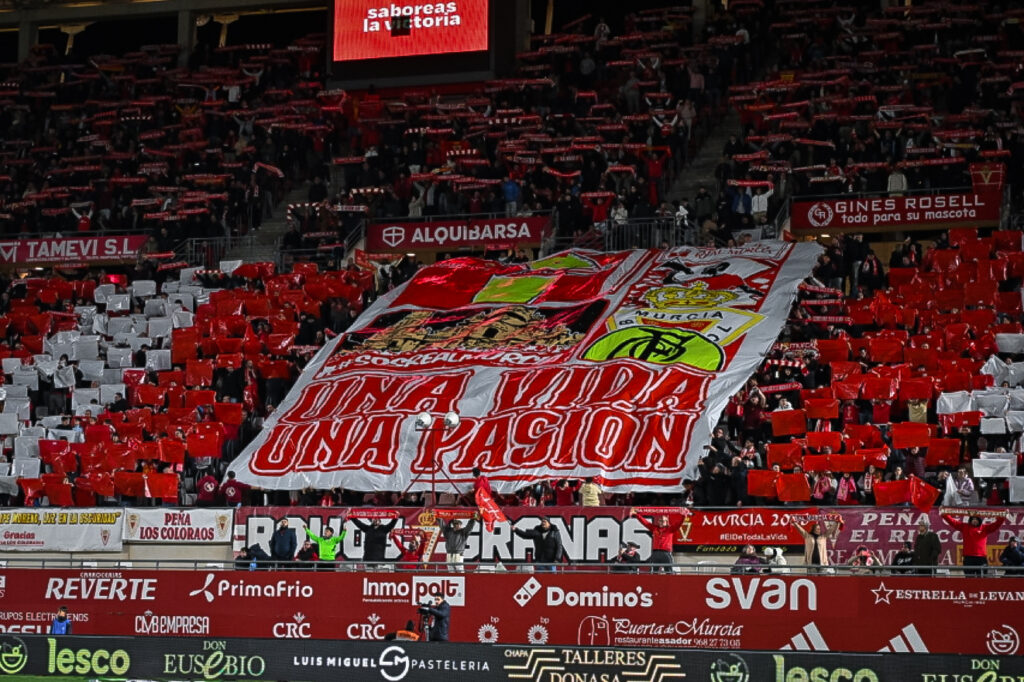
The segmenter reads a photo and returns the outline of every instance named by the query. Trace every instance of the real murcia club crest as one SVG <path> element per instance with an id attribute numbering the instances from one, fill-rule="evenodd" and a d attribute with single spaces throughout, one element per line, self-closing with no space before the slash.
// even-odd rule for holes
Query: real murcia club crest
<path id="1" fill-rule="evenodd" d="M 765 317 L 757 313 L 732 307 L 728 304 L 742 305 L 744 294 L 732 291 L 709 289 L 705 282 L 697 281 L 689 285 L 665 286 L 647 292 L 642 296 L 643 304 L 637 307 L 618 309 L 608 321 L 609 331 L 592 345 L 583 356 L 586 360 L 603 361 L 627 357 L 655 364 L 682 364 L 706 371 L 719 371 L 725 364 L 724 348 L 738 340 Z"/>
<path id="2" fill-rule="evenodd" d="M 649 307 L 618 311 L 614 318 L 616 326 L 638 325 L 652 325 L 693 330 L 720 346 L 727 346 L 740 338 L 751 328 L 763 319 L 762 315 L 746 310 L 730 307 L 730 303 L 739 302 L 743 294 L 732 291 L 708 289 L 706 283 L 697 281 L 688 286 L 669 286 L 651 290 L 642 296 Z"/>

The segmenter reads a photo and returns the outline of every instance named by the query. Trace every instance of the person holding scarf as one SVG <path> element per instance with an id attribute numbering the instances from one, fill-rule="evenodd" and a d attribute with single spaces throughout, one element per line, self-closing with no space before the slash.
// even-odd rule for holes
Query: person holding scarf
<path id="1" fill-rule="evenodd" d="M 837 503 L 841 505 L 855 505 L 859 503 L 860 493 L 855 480 L 852 476 L 850 472 L 844 472 L 838 483 L 836 497 Z"/>

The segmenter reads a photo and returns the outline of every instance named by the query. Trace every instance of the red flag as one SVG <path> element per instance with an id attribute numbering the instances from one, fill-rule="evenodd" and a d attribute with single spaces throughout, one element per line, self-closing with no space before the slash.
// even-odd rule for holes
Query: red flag
<path id="1" fill-rule="evenodd" d="M 185 458 L 185 444 L 177 440 L 167 438 L 159 440 L 158 448 L 159 458 L 161 461 L 173 464 L 184 464 Z"/>
<path id="2" fill-rule="evenodd" d="M 891 428 L 892 442 L 892 446 L 897 449 L 913 447 L 928 447 L 930 442 L 931 434 L 930 426 L 926 424 L 911 422 L 894 423 Z"/>
<path id="3" fill-rule="evenodd" d="M 143 483 L 146 497 L 177 501 L 178 495 L 179 478 L 177 474 L 171 473 L 149 473 L 147 474 L 142 474 Z"/>
<path id="4" fill-rule="evenodd" d="M 909 501 L 910 497 L 910 480 L 904 480 L 875 483 L 873 488 L 875 498 L 876 506 L 890 506 L 903 504 Z"/>
<path id="5" fill-rule="evenodd" d="M 781 444 L 771 443 L 767 445 L 767 465 L 770 469 L 775 463 L 779 465 L 781 469 L 790 470 L 801 463 L 802 455 L 802 449 L 800 445 L 796 443 L 783 443 Z M 774 496 L 775 484 L 774 479 L 772 479 L 771 485 L 772 495 L 757 495 L 760 496 Z M 749 480 L 749 475 L 755 473 L 756 470 L 751 470 L 748 474 L 748 482 Z"/>
<path id="6" fill-rule="evenodd" d="M 16 480 L 23 493 L 24 499 L 27 505 L 31 501 L 45 494 L 43 480 L 40 478 L 20 478 Z"/>
<path id="7" fill-rule="evenodd" d="M 506 522 L 507 518 L 488 492 L 483 488 L 478 488 L 475 495 L 475 499 L 487 531 L 492 533 L 495 522 Z"/>
<path id="8" fill-rule="evenodd" d="M 146 496 L 144 484 L 141 473 L 118 471 L 113 475 L 114 486 L 117 492 L 125 496 L 138 497 L 142 497 Z"/>
<path id="9" fill-rule="evenodd" d="M 858 376 L 857 377 L 841 381 L 834 382 L 833 387 L 836 398 L 840 400 L 855 400 L 859 399 L 864 377 Z"/>
<path id="10" fill-rule="evenodd" d="M 803 468 L 805 472 L 821 472 L 829 470 L 829 459 L 827 455 L 808 455 L 803 458 Z"/>
<path id="11" fill-rule="evenodd" d="M 839 417 L 839 401 L 835 399 L 809 399 L 805 401 L 805 406 L 807 417 L 813 419 L 833 419 Z"/>
<path id="12" fill-rule="evenodd" d="M 855 453 L 864 459 L 865 468 L 869 465 L 873 465 L 878 469 L 886 469 L 888 458 L 888 452 L 887 448 L 858 448 Z"/>
<path id="13" fill-rule="evenodd" d="M 892 338 L 874 338 L 869 340 L 868 345 L 869 355 L 872 362 L 891 364 L 903 362 L 904 344 L 901 340 Z"/>
<path id="14" fill-rule="evenodd" d="M 862 397 L 865 399 L 893 399 L 896 395 L 896 383 L 892 378 L 867 376 L 864 380 L 862 391 Z"/>
<path id="15" fill-rule="evenodd" d="M 192 457 L 210 457 L 217 458 L 221 457 L 221 444 L 219 435 L 215 433 L 192 433 L 187 436 L 187 446 L 188 454 Z"/>
<path id="16" fill-rule="evenodd" d="M 112 474 L 105 472 L 91 472 L 91 473 L 81 476 L 76 481 L 77 488 L 91 492 L 101 496 L 112 497 L 116 494 Z"/>
<path id="17" fill-rule="evenodd" d="M 185 384 L 190 387 L 201 386 L 212 386 L 213 360 L 201 360 L 189 359 L 186 364 L 185 377 Z"/>
<path id="18" fill-rule="evenodd" d="M 149 405 L 162 407 L 165 401 L 166 395 L 166 388 L 155 386 L 148 384 L 140 384 L 135 389 L 138 401 L 141 405 Z"/>
<path id="19" fill-rule="evenodd" d="M 816 343 L 819 354 L 818 361 L 823 363 L 830 362 L 841 362 L 848 361 L 850 356 L 850 351 L 849 342 L 845 339 L 836 339 L 832 340 L 818 339 Z"/>
<path id="20" fill-rule="evenodd" d="M 777 495 L 779 500 L 784 502 L 789 501 L 797 502 L 804 501 L 809 501 L 811 492 L 807 478 L 803 473 L 793 473 L 791 474 L 780 474 L 777 483 Z"/>
<path id="21" fill-rule="evenodd" d="M 777 436 L 802 434 L 806 432 L 806 415 L 804 410 L 787 410 L 783 411 L 776 411 L 771 413 L 771 419 L 773 435 Z"/>
<path id="22" fill-rule="evenodd" d="M 905 379 L 900 382 L 899 391 L 899 397 L 903 400 L 917 399 L 926 400 L 930 400 L 933 392 L 933 382 L 927 378 L 920 378 L 916 379 Z"/>
<path id="23" fill-rule="evenodd" d="M 769 498 L 777 498 L 777 484 L 778 478 L 781 474 L 777 471 L 753 469 L 747 473 L 747 480 L 748 492 L 751 496 Z"/>
<path id="24" fill-rule="evenodd" d="M 67 483 L 60 483 L 56 482 L 52 483 L 47 482 L 44 486 L 46 497 L 49 499 L 51 506 L 66 507 L 74 506 L 72 494 L 72 486 Z"/>
<path id="25" fill-rule="evenodd" d="M 846 455 L 834 454 L 828 456 L 829 470 L 833 472 L 845 472 L 858 473 L 863 472 L 866 468 L 865 458 L 861 455 L 856 454 L 852 455 Z"/>
<path id="26" fill-rule="evenodd" d="M 960 443 L 959 439 L 947 438 L 930 438 L 926 455 L 926 464 L 928 467 L 947 466 L 958 467 L 960 460 Z"/>
<path id="27" fill-rule="evenodd" d="M 879 429 L 873 425 L 847 424 L 844 428 L 843 432 L 848 441 L 847 449 L 857 449 L 863 447 L 882 447 L 884 443 Z"/>
<path id="28" fill-rule="evenodd" d="M 806 433 L 807 448 L 815 450 L 821 450 L 827 447 L 834 453 L 840 450 L 842 442 L 842 433 L 837 431 L 812 431 Z"/>
<path id="29" fill-rule="evenodd" d="M 911 475 L 910 480 L 909 501 L 918 509 L 923 512 L 929 512 L 940 495 L 940 491 L 915 476 Z"/>
<path id="30" fill-rule="evenodd" d="M 214 415 L 216 420 L 224 424 L 232 425 L 236 426 L 241 424 L 243 420 L 242 411 L 243 407 L 241 403 L 214 403 Z"/>

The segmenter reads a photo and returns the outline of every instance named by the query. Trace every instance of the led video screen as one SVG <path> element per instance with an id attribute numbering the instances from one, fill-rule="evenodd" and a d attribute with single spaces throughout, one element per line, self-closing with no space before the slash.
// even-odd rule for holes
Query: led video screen
<path id="1" fill-rule="evenodd" d="M 445 2 L 419 2 L 404 0 L 389 3 L 382 0 L 335 0 L 334 11 L 333 62 L 346 62 L 392 58 L 488 51 L 488 0 L 453 0 Z"/>

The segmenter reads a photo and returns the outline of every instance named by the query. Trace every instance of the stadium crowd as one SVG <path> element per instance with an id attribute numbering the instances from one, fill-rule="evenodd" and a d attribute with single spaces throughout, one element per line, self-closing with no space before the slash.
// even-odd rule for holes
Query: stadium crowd
<path id="1" fill-rule="evenodd" d="M 153 236 L 135 267 L 124 274 L 77 270 L 4 282 L 2 298 L 5 432 L 9 474 L 0 478 L 0 502 L 11 504 L 227 503 L 421 505 L 422 497 L 383 491 L 312 490 L 267 494 L 222 477 L 224 464 L 244 449 L 316 349 L 345 329 L 371 298 L 414 274 L 416 264 L 406 260 L 377 272 L 352 262 L 327 266 L 299 262 L 283 273 L 270 263 L 247 263 L 220 271 L 196 270 L 174 260 L 173 249 L 184 237 L 254 230 L 290 187 L 309 181 L 309 202 L 337 209 L 318 213 L 333 231 L 345 226 L 330 215 L 412 216 L 555 211 L 561 233 L 589 246 L 588 232 L 633 218 L 674 215 L 700 226 L 699 243 L 728 244 L 749 225 L 768 224 L 791 194 L 954 188 L 978 182 L 967 163 L 1003 163 L 1010 183 L 1022 168 L 1016 89 L 1015 14 L 963 10 L 941 20 L 928 8 L 904 14 L 785 9 L 771 27 L 759 3 L 743 2 L 711 23 L 707 39 L 691 46 L 686 11 L 639 13 L 621 37 L 581 24 L 566 34 L 536 38 L 536 49 L 521 56 L 521 77 L 494 82 L 470 96 L 424 92 L 347 94 L 324 89 L 313 69 L 321 43 L 312 38 L 283 51 L 248 45 L 219 51 L 205 65 L 176 70 L 165 48 L 72 66 L 44 49 L 14 72 L 1 119 L 14 134 L 3 142 L 3 221 L 7 235 L 128 230 Z M 912 503 L 923 499 L 917 480 L 936 489 L 944 504 L 1008 503 L 1010 478 L 1020 474 L 1022 319 L 1020 288 L 1024 265 L 1020 231 L 964 229 L 942 236 L 926 249 L 910 237 L 884 265 L 860 235 L 835 238 L 800 294 L 779 343 L 746 388 L 733 398 L 696 479 L 673 495 L 597 495 L 599 503 L 695 505 Z M 725 145 L 712 189 L 677 207 L 664 204 L 667 188 L 728 103 L 739 108 L 748 130 Z M 537 506 L 579 503 L 583 481 L 531 485 L 499 503 Z M 770 32 L 781 38 L 778 69 L 766 82 L 750 83 Z M 285 247 L 301 247 L 304 233 L 323 240 L 324 222 L 305 219 Z"/>

